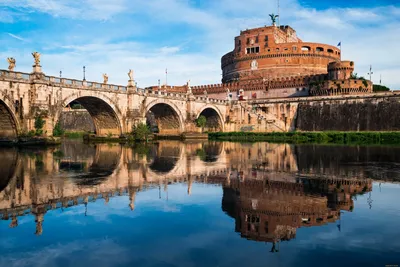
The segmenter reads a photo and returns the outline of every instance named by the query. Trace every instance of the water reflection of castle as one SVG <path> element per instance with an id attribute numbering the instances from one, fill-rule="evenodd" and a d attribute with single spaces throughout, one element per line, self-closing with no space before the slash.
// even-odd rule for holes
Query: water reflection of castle
<path id="1" fill-rule="evenodd" d="M 230 216 L 235 219 L 235 231 L 240 233 L 242 237 L 252 240 L 274 243 L 271 252 L 276 252 L 275 244 L 280 241 L 287 241 L 295 238 L 297 229 L 301 227 L 319 226 L 339 219 L 341 210 L 353 211 L 354 205 L 352 196 L 372 191 L 372 183 L 370 179 L 357 180 L 353 179 L 317 179 L 304 177 L 297 178 L 295 182 L 274 181 L 267 178 L 263 180 L 246 180 L 234 179 L 230 181 L 229 185 L 224 186 L 223 190 L 222 209 Z"/>
<path id="2" fill-rule="evenodd" d="M 87 205 L 102 198 L 106 204 L 112 196 L 128 195 L 127 209 L 134 209 L 134 203 L 137 192 L 151 188 L 167 190 L 170 183 L 186 183 L 190 194 L 193 182 L 221 184 L 224 188 L 223 209 L 236 219 L 236 228 L 245 237 L 266 241 L 290 239 L 298 227 L 318 225 L 339 219 L 341 209 L 351 211 L 354 207 L 351 195 L 371 191 L 371 181 L 367 179 L 369 173 L 363 172 L 363 167 L 341 166 L 337 159 L 344 154 L 341 150 L 337 156 L 320 152 L 321 155 L 315 153 L 319 148 L 272 144 L 197 143 L 162 142 L 149 149 L 102 145 L 81 148 L 82 144 L 64 144 L 60 150 L 52 149 L 40 151 L 18 151 L 14 149 L 3 150 L 0 154 L 0 220 L 11 220 L 10 227 L 17 227 L 18 217 L 30 214 L 35 216 L 37 235 L 42 233 L 45 214 L 50 210 L 80 205 Z M 351 162 L 347 156 L 353 155 L 354 160 L 360 157 L 357 147 L 352 153 L 346 152 L 346 162 Z M 363 156 L 380 154 L 360 150 Z M 400 153 L 395 153 L 392 156 L 395 161 Z M 306 155 L 311 149 L 313 157 Z M 362 160 L 368 162 L 368 157 Z"/>

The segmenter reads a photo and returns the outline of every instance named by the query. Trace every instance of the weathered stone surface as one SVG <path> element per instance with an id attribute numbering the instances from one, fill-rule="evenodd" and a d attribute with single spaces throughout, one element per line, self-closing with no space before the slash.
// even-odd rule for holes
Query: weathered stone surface
<path id="1" fill-rule="evenodd" d="M 296 129 L 306 131 L 325 131 L 329 130 L 348 131 L 396 131 L 400 130 L 400 120 L 398 119 L 400 115 L 400 98 L 385 98 L 383 99 L 371 99 L 348 101 L 325 102 L 315 103 L 305 103 L 299 105 L 298 109 Z"/>
<path id="2" fill-rule="evenodd" d="M 89 112 L 85 110 L 66 110 L 61 113 L 61 115 L 59 121 L 63 130 L 67 131 L 86 132 L 95 132 L 95 128 L 92 117 L 91 116 Z"/>

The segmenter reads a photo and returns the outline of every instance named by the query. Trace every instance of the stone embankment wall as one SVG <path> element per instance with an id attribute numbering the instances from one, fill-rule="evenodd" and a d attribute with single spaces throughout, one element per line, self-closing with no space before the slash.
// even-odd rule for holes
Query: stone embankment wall
<path id="1" fill-rule="evenodd" d="M 91 116 L 88 111 L 79 109 L 80 110 L 65 110 L 62 112 L 59 120 L 62 128 L 66 131 L 73 132 L 95 132 L 95 129 L 93 121 Z"/>
<path id="2" fill-rule="evenodd" d="M 234 122 L 231 127 L 225 126 L 226 131 L 270 132 L 310 131 L 400 131 L 400 92 L 390 92 L 386 93 L 382 93 L 355 95 L 333 96 L 323 96 L 271 99 L 259 99 L 246 102 L 237 102 L 236 108 L 231 116 L 230 121 Z"/>
<path id="3" fill-rule="evenodd" d="M 391 131 L 400 131 L 400 125 L 400 96 L 395 97 L 390 97 L 360 98 L 329 101 L 320 101 L 299 103 L 297 111 L 296 129 L 302 131 Z"/>

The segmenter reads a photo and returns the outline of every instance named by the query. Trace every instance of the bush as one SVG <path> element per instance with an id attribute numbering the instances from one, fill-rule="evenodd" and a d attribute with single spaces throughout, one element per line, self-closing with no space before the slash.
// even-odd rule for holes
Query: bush
<path id="1" fill-rule="evenodd" d="M 151 134 L 151 130 L 150 129 L 147 125 L 143 123 L 139 123 L 139 124 L 134 126 L 132 132 L 132 134 L 135 140 L 142 141 L 146 141 L 147 143 L 148 138 Z"/>
<path id="2" fill-rule="evenodd" d="M 390 91 L 390 88 L 386 87 L 386 86 L 374 84 L 373 87 L 373 91 L 375 92 Z"/>
<path id="3" fill-rule="evenodd" d="M 62 128 L 60 122 L 59 123 L 58 121 L 54 127 L 53 132 L 53 136 L 57 137 L 62 136 L 63 136 L 65 132 Z"/>
<path id="4" fill-rule="evenodd" d="M 39 136 L 43 135 L 43 127 L 45 124 L 45 120 L 43 120 L 43 119 L 40 115 L 35 117 L 35 121 L 34 125 L 36 132 L 35 130 L 35 135 L 38 136 Z"/>

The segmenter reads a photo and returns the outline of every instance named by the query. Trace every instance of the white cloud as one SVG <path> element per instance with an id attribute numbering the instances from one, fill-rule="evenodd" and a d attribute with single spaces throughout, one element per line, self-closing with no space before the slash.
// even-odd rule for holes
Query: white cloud
<path id="1" fill-rule="evenodd" d="M 163 47 L 158 50 L 163 54 L 174 54 L 180 51 L 181 50 L 180 47 L 174 46 L 176 47 Z"/>
<path id="2" fill-rule="evenodd" d="M 19 36 L 9 33 L 6 33 L 13 38 L 14 38 L 21 41 L 25 41 L 25 39 Z"/>

